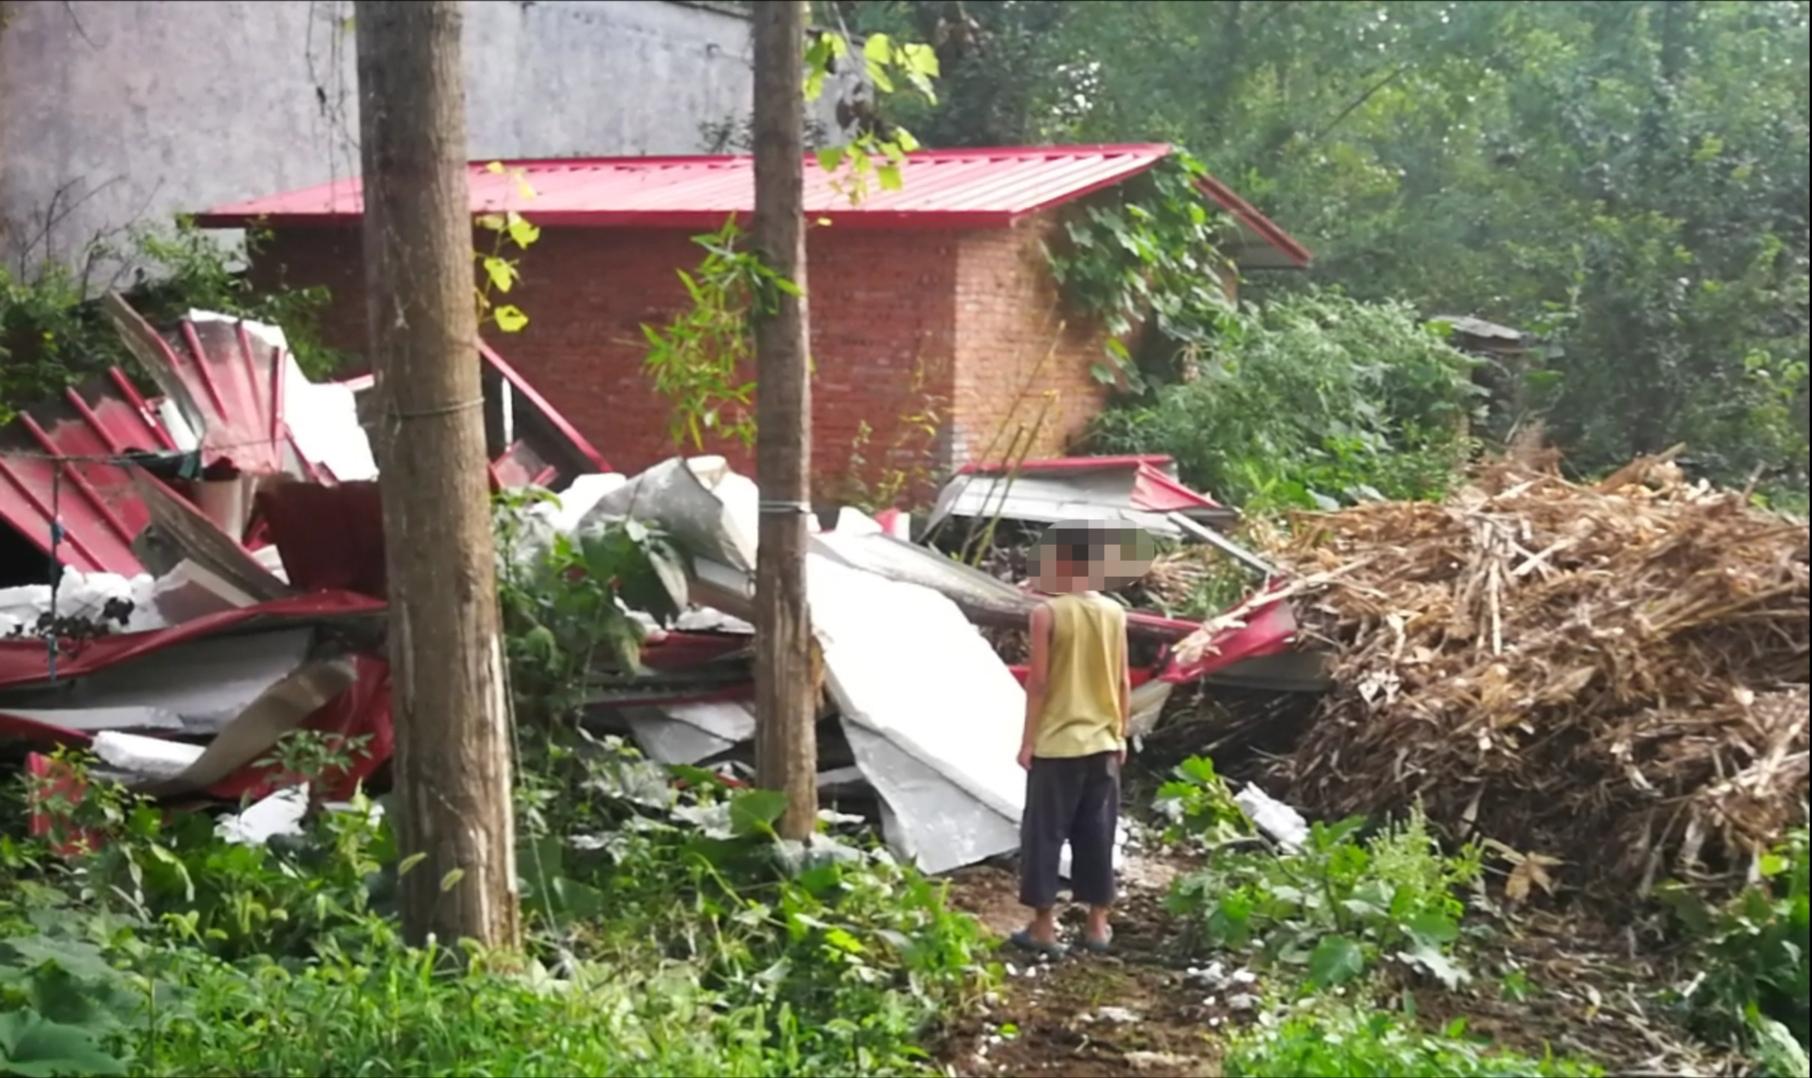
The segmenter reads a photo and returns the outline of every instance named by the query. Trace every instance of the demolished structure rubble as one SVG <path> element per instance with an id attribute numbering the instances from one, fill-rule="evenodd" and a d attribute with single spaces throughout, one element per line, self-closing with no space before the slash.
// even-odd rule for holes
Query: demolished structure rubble
<path id="1" fill-rule="evenodd" d="M 196 311 L 164 336 L 114 296 L 107 310 L 164 395 L 149 399 L 119 370 L 0 431 L 0 448 L 32 450 L 0 458 L 0 518 L 66 567 L 56 589 L 32 583 L 0 593 L 14 637 L 0 643 L 0 743 L 24 744 L 28 769 L 56 780 L 55 746 L 86 747 L 102 761 L 97 771 L 147 795 L 187 805 L 257 800 L 279 791 L 271 750 L 290 730 L 307 729 L 344 738 L 352 761 L 306 796 L 348 798 L 360 783 L 380 780 L 392 746 L 386 661 L 383 520 L 361 406 L 377 388 L 367 379 L 318 385 L 303 377 L 278 328 Z M 1020 676 L 992 647 L 981 626 L 1022 627 L 1038 596 L 906 539 L 903 524 L 845 508 L 834 530 L 815 533 L 807 557 L 807 594 L 824 669 L 820 787 L 839 803 L 865 807 L 897 854 L 937 873 L 1015 849 L 1024 783 L 1014 757 L 1025 702 Z M 746 756 L 757 725 L 752 703 L 753 600 L 759 491 L 721 458 L 671 459 L 633 477 L 619 475 L 489 346 L 483 347 L 492 486 L 545 488 L 556 496 L 533 506 L 517 557 L 537 557 L 559 536 L 581 537 L 627 518 L 655 523 L 687 556 L 691 607 L 664 628 L 635 610 L 648 629 L 638 670 L 598 670 L 586 687 L 585 725 L 626 733 L 656 762 L 721 767 Z M 983 508 L 1034 523 L 1053 513 L 1130 521 L 1186 538 L 1232 514 L 1178 482 L 1160 458 L 1086 459 L 1031 468 L 1070 501 L 991 496 Z M 1285 596 L 1260 590 L 1250 603 L 1210 626 L 1135 610 L 1131 631 L 1162 649 L 1157 664 L 1139 673 L 1135 708 L 1148 726 L 1175 686 L 1288 651 L 1297 629 Z M 222 821 L 236 836 L 275 833 L 290 825 L 293 805 L 282 800 Z M 51 620 L 99 602 L 120 616 L 81 639 Z M 940 516 L 973 515 L 966 495 L 946 493 Z"/>

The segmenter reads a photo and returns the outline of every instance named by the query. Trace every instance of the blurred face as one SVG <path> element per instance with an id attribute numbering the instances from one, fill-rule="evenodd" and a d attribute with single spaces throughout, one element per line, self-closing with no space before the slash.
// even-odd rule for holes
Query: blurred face
<path id="1" fill-rule="evenodd" d="M 1039 590 L 1054 593 L 1117 589 L 1136 581 L 1148 571 L 1155 554 L 1155 546 L 1150 538 L 1138 529 L 1125 525 L 1096 522 L 1076 522 L 1054 525 L 1041 539 L 1034 552 L 1034 576 Z"/>

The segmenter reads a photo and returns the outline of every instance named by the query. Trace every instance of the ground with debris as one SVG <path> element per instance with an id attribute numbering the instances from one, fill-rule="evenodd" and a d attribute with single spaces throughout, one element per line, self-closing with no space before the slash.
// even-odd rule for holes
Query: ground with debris
<path id="1" fill-rule="evenodd" d="M 1218 1073 L 1218 1030 L 1249 1019 L 1250 1012 L 1233 1011 L 1223 1000 L 1185 982 L 1189 964 L 1179 943 L 1182 927 L 1164 907 L 1163 898 L 1172 880 L 1192 862 L 1174 854 L 1131 850 L 1122 871 L 1123 896 L 1115 923 L 1115 955 L 1095 956 L 1077 952 L 1057 961 L 1041 961 L 1007 947 L 1000 952 L 1007 973 L 995 997 L 947 1031 L 935 1054 L 942 1063 L 959 1075 L 1210 1075 Z M 951 877 L 951 903 L 974 916 L 1000 939 L 1024 925 L 1027 911 L 1017 901 L 1017 876 L 1010 867 L 992 864 L 965 869 Z M 1068 936 L 1075 939 L 1081 931 L 1082 907 L 1071 907 L 1062 919 Z"/>

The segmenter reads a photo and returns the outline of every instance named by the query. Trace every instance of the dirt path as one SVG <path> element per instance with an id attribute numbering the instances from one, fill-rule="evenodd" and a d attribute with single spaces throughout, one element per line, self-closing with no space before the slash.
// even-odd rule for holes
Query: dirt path
<path id="1" fill-rule="evenodd" d="M 1127 1076 L 1217 1074 L 1221 1034 L 1247 1016 L 1228 1007 L 1226 995 L 1190 982 L 1178 924 L 1163 908 L 1164 891 L 1188 863 L 1135 851 L 1122 870 L 1123 897 L 1116 918 L 1116 954 L 1092 957 L 1079 951 L 1054 962 L 1040 962 L 1008 947 L 999 953 L 1008 973 L 996 996 L 948 1031 L 936 1054 L 949 1071 L 962 1076 L 1000 1075 Z M 984 864 L 957 874 L 952 881 L 952 901 L 1002 938 L 1023 925 L 1026 912 L 1017 902 L 1017 880 L 1011 869 Z M 1068 938 L 1078 938 L 1083 910 L 1072 907 L 1062 917 Z"/>

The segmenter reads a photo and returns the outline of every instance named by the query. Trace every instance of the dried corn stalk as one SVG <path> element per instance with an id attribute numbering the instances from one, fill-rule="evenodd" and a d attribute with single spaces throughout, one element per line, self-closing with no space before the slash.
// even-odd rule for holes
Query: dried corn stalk
<path id="1" fill-rule="evenodd" d="M 1742 873 L 1752 852 L 1804 817 L 1808 772 L 1808 531 L 1805 524 L 1749 508 L 1739 495 L 1689 483 L 1664 459 L 1640 460 L 1594 487 L 1509 462 L 1493 463 L 1447 505 L 1384 503 L 1298 517 L 1275 556 L 1320 585 L 1297 604 L 1306 630 L 1336 643 L 1338 687 L 1286 767 L 1296 798 L 1323 814 L 1383 813 L 1423 800 L 1432 818 L 1524 850 L 1562 858 L 1575 882 L 1647 887 L 1663 875 Z"/>

